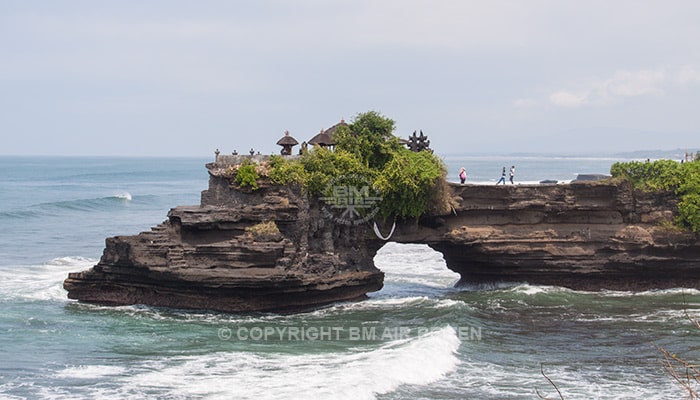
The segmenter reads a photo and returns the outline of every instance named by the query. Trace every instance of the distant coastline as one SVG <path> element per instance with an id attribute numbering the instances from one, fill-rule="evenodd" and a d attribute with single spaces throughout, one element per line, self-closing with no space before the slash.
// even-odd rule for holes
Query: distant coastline
<path id="1" fill-rule="evenodd" d="M 695 147 L 684 149 L 679 148 L 668 150 L 657 149 L 647 150 L 637 150 L 622 152 L 563 152 L 555 151 L 549 152 L 545 151 L 541 152 L 514 152 L 501 154 L 497 154 L 486 152 L 481 152 L 469 153 L 470 156 L 479 157 L 496 157 L 500 158 L 507 157 L 541 157 L 545 158 L 550 157 L 579 158 L 632 159 L 670 159 L 679 160 L 683 159 L 686 152 L 695 154 L 700 148 Z M 437 152 L 442 156 L 448 157 L 465 156 L 464 152 L 456 153 L 452 152 L 442 153 Z"/>
<path id="2" fill-rule="evenodd" d="M 495 159 L 502 158 L 522 157 L 557 158 L 591 158 L 614 159 L 673 159 L 682 160 L 686 152 L 694 154 L 700 150 L 699 146 L 685 149 L 679 148 L 668 150 L 659 149 L 645 150 L 636 150 L 621 152 L 578 152 L 556 151 L 528 152 L 514 152 L 504 153 L 460 151 L 441 152 L 438 148 L 434 151 L 441 157 L 486 157 Z M 1 158 L 58 158 L 62 159 L 71 158 L 106 159 L 184 159 L 207 160 L 211 158 L 211 154 L 195 155 L 170 154 L 135 155 L 91 154 L 0 154 Z M 278 154 L 275 152 L 262 152 L 262 154 Z"/>

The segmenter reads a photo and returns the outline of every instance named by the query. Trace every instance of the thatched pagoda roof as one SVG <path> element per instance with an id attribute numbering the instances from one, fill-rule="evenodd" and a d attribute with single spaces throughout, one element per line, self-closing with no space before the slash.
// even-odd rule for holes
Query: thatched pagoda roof
<path id="1" fill-rule="evenodd" d="M 310 139 L 308 143 L 313 145 L 330 146 L 334 145 L 335 144 L 332 138 L 325 131 L 321 130 L 320 132 L 311 139 Z"/>
<path id="2" fill-rule="evenodd" d="M 298 144 L 298 141 L 290 135 L 289 131 L 285 131 L 285 135 L 279 140 L 277 142 L 278 145 L 283 146 L 293 146 Z"/>
<path id="3" fill-rule="evenodd" d="M 349 126 L 342 118 L 339 123 L 336 124 L 325 130 L 321 130 L 319 134 L 310 139 L 308 143 L 313 145 L 330 146 L 335 146 L 334 135 L 338 128 L 342 126 Z"/>
<path id="4" fill-rule="evenodd" d="M 325 132 L 331 139 L 332 140 L 334 139 L 334 135 L 337 129 L 342 126 L 348 126 L 348 124 L 343 120 L 345 119 L 340 119 L 342 120 L 338 123 L 325 130 Z"/>

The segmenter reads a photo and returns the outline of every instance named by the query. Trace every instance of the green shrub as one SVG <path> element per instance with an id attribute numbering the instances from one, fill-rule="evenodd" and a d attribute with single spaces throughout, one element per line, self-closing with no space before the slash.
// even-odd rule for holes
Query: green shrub
<path id="1" fill-rule="evenodd" d="M 415 152 L 405 149 L 396 152 L 380 173 L 375 182 L 375 186 L 383 197 L 380 210 L 382 215 L 386 217 L 392 215 L 403 218 L 417 218 L 424 214 L 430 206 L 431 200 L 434 200 L 434 194 L 438 192 L 434 187 L 445 180 L 446 170 L 442 163 L 436 156 L 429 152 Z"/>
<path id="2" fill-rule="evenodd" d="M 693 231 L 700 233 L 700 193 L 691 193 L 684 195 L 678 205 L 679 211 L 679 222 Z"/>
<path id="3" fill-rule="evenodd" d="M 680 163 L 670 160 L 658 160 L 653 162 L 637 162 L 639 161 L 614 163 L 611 168 L 611 175 L 615 178 L 625 179 L 633 184 L 636 189 L 648 191 L 673 191 L 679 200 L 678 205 L 679 215 L 677 221 L 679 225 L 700 234 L 700 161 Z"/>
<path id="4" fill-rule="evenodd" d="M 383 168 L 386 163 L 389 162 L 395 153 L 404 147 L 399 144 L 398 139 L 392 134 L 395 126 L 395 122 L 375 111 L 370 111 L 364 113 L 358 114 L 349 126 L 343 126 L 339 127 L 335 134 L 334 139 L 337 148 L 355 155 L 363 164 L 369 168 L 378 170 Z"/>
<path id="5" fill-rule="evenodd" d="M 282 185 L 290 183 L 297 183 L 303 185 L 305 185 L 308 180 L 308 174 L 301 163 L 293 159 L 288 159 L 278 155 L 270 157 L 269 164 L 269 168 L 268 177 L 272 183 Z"/>
<path id="6" fill-rule="evenodd" d="M 259 175 L 256 169 L 257 164 L 246 159 L 238 168 L 234 182 L 241 187 L 251 187 L 252 190 L 258 190 L 258 185 L 257 180 L 259 179 Z"/>
<path id="7" fill-rule="evenodd" d="M 682 178 L 682 164 L 671 160 L 659 160 L 652 162 L 644 162 L 636 161 L 615 163 L 611 167 L 611 175 L 614 177 L 620 177 L 629 181 L 638 189 L 648 191 L 670 190 L 679 185 Z"/>
<path id="8" fill-rule="evenodd" d="M 326 148 L 318 147 L 309 152 L 301 158 L 301 162 L 307 174 L 307 187 L 311 194 L 318 195 L 328 195 L 327 190 L 333 181 L 341 177 L 359 176 L 364 178 L 367 182 L 371 182 L 376 172 L 363 165 L 360 159 L 353 154 L 343 150 L 342 148 L 336 148 L 335 152 Z"/>

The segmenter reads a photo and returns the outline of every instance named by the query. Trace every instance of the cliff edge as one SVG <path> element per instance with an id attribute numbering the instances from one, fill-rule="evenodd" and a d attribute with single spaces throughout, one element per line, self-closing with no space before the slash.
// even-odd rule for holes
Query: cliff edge
<path id="1" fill-rule="evenodd" d="M 607 181 L 549 185 L 482 186 L 474 185 L 450 185 L 457 203 L 453 215 L 423 219 L 419 225 L 398 227 L 392 241 L 425 243 L 443 254 L 449 268 L 461 275 L 460 284 L 475 284 L 501 282 L 521 282 L 562 286 L 580 290 L 644 290 L 680 287 L 700 288 L 700 241 L 695 233 L 678 229 L 673 223 L 677 213 L 677 201 L 672 192 L 652 193 L 634 190 L 630 184 Z"/>

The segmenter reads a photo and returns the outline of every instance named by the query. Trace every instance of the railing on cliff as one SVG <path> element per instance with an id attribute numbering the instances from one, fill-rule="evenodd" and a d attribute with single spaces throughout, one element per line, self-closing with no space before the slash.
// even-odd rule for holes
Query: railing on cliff
<path id="1" fill-rule="evenodd" d="M 239 165 L 246 161 L 258 163 L 266 162 L 270 160 L 271 155 L 253 154 L 255 155 L 232 155 L 218 154 L 215 158 L 215 163 L 221 166 L 226 166 Z M 289 159 L 294 159 L 300 157 L 296 155 L 285 155 L 284 158 Z"/>

